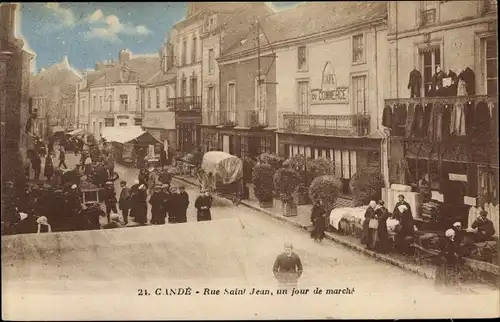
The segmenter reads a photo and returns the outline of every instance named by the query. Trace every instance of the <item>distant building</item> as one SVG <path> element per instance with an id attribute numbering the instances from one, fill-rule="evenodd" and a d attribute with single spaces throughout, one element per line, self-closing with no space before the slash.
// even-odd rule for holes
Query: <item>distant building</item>
<path id="1" fill-rule="evenodd" d="M 82 77 L 76 70 L 71 67 L 66 55 L 61 62 L 42 70 L 36 75 L 32 76 L 30 80 L 30 93 L 34 108 L 38 109 L 38 116 L 33 125 L 34 131 L 38 136 L 43 137 L 50 133 L 51 126 L 60 126 L 67 129 L 76 127 L 74 120 L 74 113 L 76 101 L 76 84 L 81 81 Z"/>
<path id="2" fill-rule="evenodd" d="M 103 127 L 121 127 L 142 125 L 143 112 L 141 91 L 143 84 L 158 71 L 161 59 L 157 56 L 134 55 L 128 50 L 120 50 L 118 61 L 97 62 L 95 72 L 87 72 L 79 86 L 78 97 L 78 105 L 75 113 L 78 117 L 79 128 L 85 128 L 96 137 L 100 135 Z"/>
<path id="3" fill-rule="evenodd" d="M 15 37 L 15 28 L 19 13 L 17 4 L 3 2 L 0 6 L 0 73 L 1 143 L 1 166 L 2 188 L 7 181 L 13 181 L 19 189 L 23 189 L 22 185 L 25 180 L 23 165 L 27 159 L 28 150 L 33 149 L 33 137 L 30 133 L 31 129 L 28 122 L 30 106 L 29 99 L 29 82 L 31 61 L 35 56 L 23 50 L 24 40 Z"/>
<path id="4" fill-rule="evenodd" d="M 162 142 L 168 140 L 169 146 L 176 148 L 177 142 L 174 107 L 175 107 L 177 69 L 174 65 L 174 46 L 169 38 L 161 49 L 161 64 L 160 68 L 144 85 L 143 97 L 144 115 L 142 123 L 142 127 L 151 134 L 158 140 Z"/>

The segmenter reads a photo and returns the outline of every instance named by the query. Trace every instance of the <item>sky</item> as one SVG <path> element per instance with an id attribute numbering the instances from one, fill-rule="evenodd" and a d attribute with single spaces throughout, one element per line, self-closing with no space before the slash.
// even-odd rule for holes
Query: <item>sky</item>
<path id="1" fill-rule="evenodd" d="M 61 62 L 66 55 L 72 67 L 80 71 L 89 68 L 94 68 L 96 61 L 117 59 L 118 53 L 121 49 L 129 49 L 135 54 L 154 54 L 158 53 L 169 31 L 173 25 L 184 18 L 187 6 L 187 2 L 115 2 L 111 3 L 99 2 L 32 3 L 21 3 L 20 17 L 17 34 L 24 37 L 26 43 L 25 48 L 36 53 L 35 69 L 39 70 Z M 267 2 L 267 4 L 276 11 L 285 10 L 296 5 L 299 2 L 282 2 Z"/>

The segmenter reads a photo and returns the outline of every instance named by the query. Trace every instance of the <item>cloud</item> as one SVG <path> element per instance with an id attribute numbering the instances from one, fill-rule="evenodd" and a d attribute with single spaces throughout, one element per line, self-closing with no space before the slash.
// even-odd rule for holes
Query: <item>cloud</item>
<path id="1" fill-rule="evenodd" d="M 85 34 L 85 38 L 90 39 L 95 38 L 99 38 L 104 39 L 110 41 L 117 41 L 120 39 L 118 37 L 120 34 L 132 36 L 135 35 L 147 35 L 153 32 L 143 25 L 135 25 L 128 23 L 122 23 L 117 16 L 113 15 L 105 16 L 100 9 L 95 11 L 85 19 L 92 24 L 99 24 L 102 26 L 93 26 L 90 31 Z"/>
<path id="2" fill-rule="evenodd" d="M 47 8 L 51 11 L 60 19 L 62 26 L 66 27 L 73 26 L 75 25 L 77 20 L 75 16 L 70 8 L 67 8 L 61 7 L 59 3 L 46 3 L 45 6 Z"/>

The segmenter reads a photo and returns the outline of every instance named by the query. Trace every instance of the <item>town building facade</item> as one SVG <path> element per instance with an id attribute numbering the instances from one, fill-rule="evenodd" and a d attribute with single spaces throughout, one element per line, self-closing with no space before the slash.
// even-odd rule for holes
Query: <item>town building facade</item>
<path id="1" fill-rule="evenodd" d="M 390 2 L 388 22 L 389 61 L 390 77 L 387 82 L 389 91 L 385 104 L 385 125 L 390 131 L 390 182 L 411 185 L 416 192 L 427 186 L 429 191 L 427 201 L 431 199 L 440 205 L 440 213 L 450 214 L 449 221 L 462 221 L 466 226 L 470 206 L 482 207 L 487 203 L 498 204 L 499 183 L 498 178 L 498 87 L 497 12 L 496 1 L 414 1 L 410 2 Z M 389 119 L 391 112 L 398 116 Z"/>
<path id="2" fill-rule="evenodd" d="M 227 60 L 224 55 L 239 45 L 241 41 L 253 34 L 251 30 L 257 28 L 256 22 L 274 12 L 264 3 L 234 3 L 229 5 L 225 4 L 218 7 L 212 5 L 205 15 L 202 38 L 203 44 L 203 71 L 202 138 L 202 145 L 206 151 L 219 150 L 237 155 L 241 157 L 274 151 L 274 135 L 272 131 L 261 131 L 268 126 L 267 108 L 275 111 L 275 104 L 263 105 L 258 109 L 256 103 L 255 84 L 254 80 L 257 75 L 257 57 L 252 60 L 238 61 Z M 262 57 L 263 68 L 267 71 L 272 64 Z M 263 144 L 267 149 L 261 151 L 261 138 L 267 141 Z M 262 93 L 262 102 L 266 104 L 264 92 Z M 274 77 L 275 67 L 269 77 Z M 265 89 L 267 85 L 261 84 L 261 89 Z"/>
<path id="3" fill-rule="evenodd" d="M 174 105 L 176 94 L 176 82 L 177 70 L 173 63 L 174 47 L 168 40 L 161 49 L 161 69 L 148 80 L 144 86 L 143 91 L 143 96 L 144 116 L 142 124 L 143 129 L 149 132 L 158 140 L 162 142 L 167 140 L 169 146 L 176 148 L 177 140 L 176 134 Z"/>
<path id="4" fill-rule="evenodd" d="M 227 59 L 240 56 L 261 57 L 275 61 L 269 68 L 269 73 L 262 73 L 266 78 L 263 82 L 268 106 L 276 99 L 277 112 L 267 113 L 269 126 L 277 125 L 277 152 L 284 157 L 300 154 L 313 158 L 326 157 L 334 161 L 336 174 L 344 183 L 344 194 L 349 195 L 349 181 L 357 170 L 371 165 L 385 174 L 383 141 L 384 135 L 379 126 L 383 108 L 384 88 L 378 84 L 384 84 L 386 76 L 387 8 L 385 3 L 369 2 L 337 3 L 307 3 L 267 17 L 260 22 L 265 33 L 245 41 L 227 55 Z M 257 40 L 264 45 L 256 46 Z"/>
<path id="5" fill-rule="evenodd" d="M 79 106 L 80 124 L 85 125 L 83 119 L 88 118 L 87 126 L 90 133 L 96 136 L 100 136 L 104 127 L 142 126 L 143 109 L 142 86 L 159 70 L 160 60 L 158 56 L 134 56 L 129 50 L 121 50 L 118 61 L 96 63 L 96 72 L 88 73 L 86 81 L 81 83 L 78 98 Z"/>

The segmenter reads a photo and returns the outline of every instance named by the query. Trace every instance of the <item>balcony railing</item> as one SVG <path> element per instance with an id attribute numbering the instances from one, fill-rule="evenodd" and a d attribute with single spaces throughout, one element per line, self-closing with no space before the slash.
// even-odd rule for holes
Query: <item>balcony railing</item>
<path id="1" fill-rule="evenodd" d="M 296 133 L 314 134 L 319 135 L 357 137 L 363 137 L 369 135 L 370 131 L 370 115 L 317 115 L 295 114 L 283 114 L 280 129 L 285 132 Z"/>
<path id="2" fill-rule="evenodd" d="M 262 110 L 254 111 L 256 110 L 253 110 L 249 111 L 245 111 L 245 126 L 248 127 L 253 128 L 266 127 L 268 126 L 267 115 L 267 110 Z"/>
<path id="3" fill-rule="evenodd" d="M 186 97 L 171 98 L 169 99 L 168 104 L 169 106 L 173 106 L 174 110 L 177 111 L 201 111 L 201 96 L 184 96 Z"/>
<path id="4" fill-rule="evenodd" d="M 224 110 L 222 111 L 218 111 L 217 114 L 217 121 L 218 125 L 229 126 L 235 126 L 237 125 L 236 118 L 236 111 L 232 110 Z"/>

